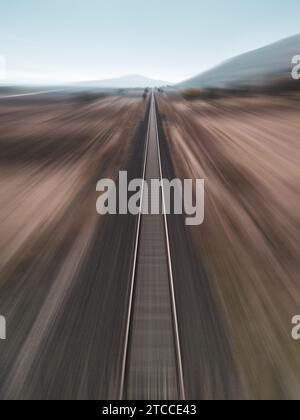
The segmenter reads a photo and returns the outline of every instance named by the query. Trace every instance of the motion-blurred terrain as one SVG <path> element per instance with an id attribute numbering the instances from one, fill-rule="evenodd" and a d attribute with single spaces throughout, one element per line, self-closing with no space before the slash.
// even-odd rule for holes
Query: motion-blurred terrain
<path id="1" fill-rule="evenodd" d="M 109 316 L 124 317 L 127 293 L 117 281 L 111 286 L 111 273 L 117 269 L 127 275 L 123 264 L 130 266 L 123 246 L 117 251 L 119 237 L 128 239 L 115 222 L 109 226 L 96 214 L 96 184 L 100 178 L 116 178 L 120 169 L 124 169 L 134 150 L 132 145 L 145 114 L 145 104 L 141 95 L 124 97 L 116 96 L 100 98 L 96 95 L 83 93 L 71 95 L 55 94 L 4 100 L 0 105 L 0 169 L 1 175 L 0 188 L 1 200 L 0 223 L 0 308 L 7 321 L 8 340 L 1 342 L 0 371 L 0 398 L 95 398 L 116 396 L 118 391 L 113 371 L 118 369 L 118 356 L 122 351 L 122 321 L 111 321 Z M 99 378 L 100 384 L 91 384 L 94 377 Z M 102 357 L 99 347 L 109 353 Z M 111 314 L 104 310 L 106 305 L 110 306 Z M 124 262 L 117 260 L 121 253 Z M 118 293 L 121 301 L 118 305 Z M 99 361 L 93 362 L 93 356 Z"/>
<path id="2" fill-rule="evenodd" d="M 102 178 L 116 178 L 119 170 L 127 170 L 131 179 L 141 177 L 150 101 L 141 93 L 76 92 L 46 93 L 34 96 L 0 99 L 0 313 L 7 318 L 7 341 L 0 341 L 0 398 L 8 399 L 119 399 L 121 370 L 135 236 L 136 218 L 129 215 L 100 217 L 96 212 L 96 182 Z M 155 92 L 163 167 L 165 175 L 183 178 L 204 178 L 206 182 L 206 212 L 204 225 L 197 227 L 185 227 L 177 216 L 169 219 L 170 237 L 182 354 L 185 391 L 188 399 L 281 399 L 300 398 L 300 345 L 291 338 L 291 318 L 300 312 L 299 263 L 300 258 L 299 149 L 300 120 L 299 113 L 300 96 L 296 89 L 271 93 L 219 91 L 217 95 L 205 94 L 201 91 Z"/>
<path id="3" fill-rule="evenodd" d="M 184 101 L 178 96 L 160 98 L 159 107 L 164 123 L 176 172 L 182 178 L 204 178 L 206 182 L 206 213 L 204 225 L 194 229 L 192 235 L 211 285 L 219 299 L 222 314 L 230 331 L 229 340 L 243 389 L 242 396 L 246 398 L 298 398 L 300 394 L 300 358 L 299 345 L 291 339 L 291 318 L 299 312 L 300 292 L 298 283 L 300 254 L 299 153 L 299 138 L 300 130 L 299 107 L 300 96 L 266 96 L 254 94 L 247 97 L 225 97 L 213 100 Z M 189 328 L 188 321 L 184 328 Z"/>
<path id="4" fill-rule="evenodd" d="M 291 79 L 291 70 L 292 58 L 299 54 L 300 36 L 299 34 L 272 44 L 238 56 L 228 60 L 212 69 L 205 72 L 193 78 L 180 83 L 176 87 L 181 89 L 192 88 L 206 89 L 209 88 L 217 88 L 221 89 L 233 87 L 242 87 L 246 88 L 250 86 L 253 88 L 267 89 L 269 85 L 274 83 L 274 80 L 278 85 L 278 80 L 283 80 L 287 81 Z M 296 89 L 295 84 L 292 88 Z"/>

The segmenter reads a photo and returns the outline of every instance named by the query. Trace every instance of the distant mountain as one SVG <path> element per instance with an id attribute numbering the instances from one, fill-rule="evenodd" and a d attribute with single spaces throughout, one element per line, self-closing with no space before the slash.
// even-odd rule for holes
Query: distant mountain
<path id="1" fill-rule="evenodd" d="M 292 67 L 292 56 L 300 54 L 300 34 L 295 36 L 288 38 L 267 46 L 236 57 L 229 60 L 212 69 L 193 78 L 176 85 L 177 88 L 206 88 L 213 87 L 220 88 L 233 87 L 239 85 L 252 85 L 269 82 L 267 80 L 278 78 L 290 78 Z"/>
<path id="2" fill-rule="evenodd" d="M 150 88 L 159 87 L 163 86 L 168 85 L 168 82 L 153 79 L 138 75 L 130 75 L 111 79 L 99 80 L 88 82 L 84 82 L 77 84 L 84 87 L 103 88 L 107 89 L 112 88 L 122 89 L 131 88 L 145 88 L 149 87 Z"/>

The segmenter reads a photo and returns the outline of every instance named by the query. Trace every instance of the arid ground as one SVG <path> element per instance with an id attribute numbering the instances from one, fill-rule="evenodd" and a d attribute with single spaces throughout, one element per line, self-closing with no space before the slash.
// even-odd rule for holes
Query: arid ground
<path id="1" fill-rule="evenodd" d="M 183 178 L 204 178 L 206 183 L 205 223 L 192 231 L 193 240 L 201 256 L 204 269 L 219 298 L 222 313 L 230 332 L 230 344 L 243 386 L 243 398 L 298 398 L 300 393 L 300 349 L 298 343 L 293 341 L 291 335 L 291 320 L 300 310 L 299 266 L 300 254 L 300 206 L 299 137 L 300 133 L 299 98 L 256 96 L 243 98 L 227 98 L 211 101 L 184 101 L 179 97 L 160 97 L 159 106 L 177 175 Z"/>
<path id="2" fill-rule="evenodd" d="M 96 182 L 102 178 L 117 178 L 119 170 L 127 170 L 132 178 L 141 176 L 149 103 L 140 93 L 105 95 L 58 94 L 0 100 L 0 313 L 7 319 L 7 341 L 0 341 L 0 399 L 118 399 L 133 253 L 136 221 L 133 216 L 99 216 L 96 211 Z M 299 97 L 295 96 L 267 96 L 229 97 L 212 100 L 185 100 L 180 94 L 156 93 L 163 160 L 168 176 L 205 179 L 205 222 L 199 227 L 182 227 L 180 219 L 170 217 L 170 234 L 186 395 L 188 399 L 298 399 L 300 394 L 300 344 L 291 338 L 292 317 L 300 313 L 300 205 L 299 138 L 300 132 Z"/>

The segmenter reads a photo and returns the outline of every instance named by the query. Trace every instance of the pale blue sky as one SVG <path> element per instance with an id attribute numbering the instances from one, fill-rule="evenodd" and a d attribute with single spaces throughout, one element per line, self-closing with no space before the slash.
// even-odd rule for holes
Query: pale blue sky
<path id="1" fill-rule="evenodd" d="M 0 56 L 6 56 L 9 78 L 21 81 L 57 81 L 107 78 L 129 74 L 140 74 L 172 82 L 179 81 L 201 72 L 233 56 L 300 32 L 300 0 L 112 0 L 1 0 L 0 23 Z"/>

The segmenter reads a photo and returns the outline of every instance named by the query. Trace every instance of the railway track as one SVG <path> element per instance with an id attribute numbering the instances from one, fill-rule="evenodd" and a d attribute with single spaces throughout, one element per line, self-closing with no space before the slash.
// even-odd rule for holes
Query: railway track
<path id="1" fill-rule="evenodd" d="M 143 203 L 146 193 L 143 188 L 140 212 L 137 225 L 131 284 L 122 370 L 120 394 L 120 399 L 139 400 L 185 400 L 185 395 L 180 344 L 174 288 L 172 263 L 169 238 L 167 217 L 165 211 L 164 190 L 161 191 L 162 212 L 158 215 L 142 214 Z M 160 146 L 157 123 L 157 113 L 154 94 L 152 92 L 147 135 L 144 157 L 143 179 L 150 185 L 152 179 L 163 179 Z"/>

